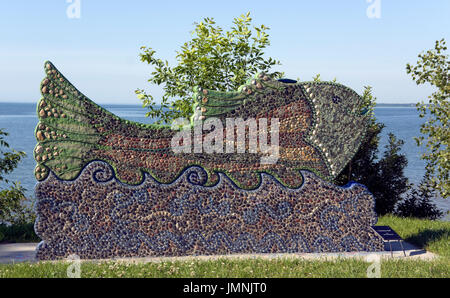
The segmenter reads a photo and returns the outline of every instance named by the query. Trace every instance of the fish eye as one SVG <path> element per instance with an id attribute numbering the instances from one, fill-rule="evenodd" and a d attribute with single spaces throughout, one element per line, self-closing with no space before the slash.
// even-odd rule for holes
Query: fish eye
<path id="1" fill-rule="evenodd" d="M 342 100 L 339 96 L 334 95 L 332 98 L 332 101 L 336 104 L 340 103 Z"/>

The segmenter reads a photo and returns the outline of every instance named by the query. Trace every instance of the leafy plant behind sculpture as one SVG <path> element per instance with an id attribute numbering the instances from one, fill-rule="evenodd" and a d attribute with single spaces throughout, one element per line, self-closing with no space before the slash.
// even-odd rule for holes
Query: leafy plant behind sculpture
<path id="1" fill-rule="evenodd" d="M 161 100 L 161 106 L 157 105 L 153 96 L 140 89 L 135 90 L 138 97 L 149 110 L 146 115 L 153 118 L 159 118 L 159 123 L 168 123 L 179 117 L 189 118 L 192 113 L 192 107 L 193 101 L 191 92 L 194 86 L 220 91 L 228 91 L 237 90 L 239 86 L 243 85 L 248 78 L 259 72 L 267 72 L 273 66 L 281 63 L 271 58 L 263 59 L 263 50 L 270 45 L 268 32 L 269 28 L 263 25 L 256 27 L 250 28 L 252 20 L 249 13 L 234 19 L 231 31 L 224 32 L 222 28 L 217 26 L 213 18 L 206 18 L 195 26 L 192 39 L 184 44 L 177 53 L 176 58 L 179 64 L 174 67 L 170 67 L 168 62 L 155 57 L 155 50 L 149 47 L 141 47 L 143 53 L 140 54 L 141 60 L 155 67 L 148 81 L 153 84 L 164 85 L 164 94 Z M 275 76 L 281 76 L 281 73 L 275 72 Z"/>
<path id="2" fill-rule="evenodd" d="M 4 184 L 0 186 L 0 224 L 5 223 L 21 223 L 34 221 L 31 209 L 23 204 L 26 199 L 24 194 L 25 190 L 19 183 L 13 183 L 11 186 L 9 181 L 5 176 L 13 171 L 21 160 L 25 156 L 25 152 L 18 152 L 14 150 L 5 150 L 9 148 L 9 144 L 3 138 L 9 135 L 0 128 L 0 183 Z"/>
<path id="3" fill-rule="evenodd" d="M 421 102 L 416 105 L 422 118 L 427 116 L 427 120 L 421 127 L 421 133 L 426 135 L 416 138 L 418 146 L 426 142 L 427 151 L 421 156 L 427 163 L 426 167 L 430 174 L 430 181 L 443 198 L 447 198 L 450 194 L 450 153 L 449 149 L 450 137 L 450 125 L 449 121 L 450 115 L 450 86 L 449 82 L 450 78 L 449 72 L 450 66 L 449 56 L 445 52 L 447 49 L 445 39 L 435 42 L 435 48 L 424 53 L 418 55 L 417 65 L 413 66 L 407 63 L 407 72 L 418 85 L 428 83 L 438 89 L 430 96 L 428 104 Z"/>

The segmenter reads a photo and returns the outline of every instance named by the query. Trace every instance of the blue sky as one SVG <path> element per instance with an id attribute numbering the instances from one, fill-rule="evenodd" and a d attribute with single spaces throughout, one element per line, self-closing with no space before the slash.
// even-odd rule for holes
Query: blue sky
<path id="1" fill-rule="evenodd" d="M 71 82 L 88 97 L 99 103 L 117 103 L 140 104 L 133 91 L 137 88 L 144 88 L 157 98 L 162 95 L 161 88 L 148 85 L 147 80 L 152 68 L 139 60 L 139 48 L 144 45 L 155 48 L 158 57 L 174 63 L 175 51 L 186 41 L 190 39 L 193 23 L 205 17 L 212 17 L 225 29 L 229 28 L 233 18 L 250 10 L 254 25 L 266 24 L 270 29 L 271 46 L 265 52 L 283 63 L 275 69 L 286 72 L 286 77 L 308 80 L 318 72 L 324 80 L 331 80 L 335 77 L 342 83 L 361 93 L 365 85 L 372 85 L 379 103 L 409 103 L 424 99 L 433 91 L 430 87 L 416 86 L 405 72 L 406 63 L 416 61 L 418 52 L 434 47 L 434 40 L 445 38 L 449 42 L 450 24 L 450 0 L 421 1 L 417 0 L 381 0 L 381 18 L 368 18 L 366 11 L 371 4 L 366 0 L 250 1 L 154 1 L 80 0 L 80 19 L 69 19 L 65 11 L 69 5 L 66 0 L 32 1 L 0 1 L 0 102 L 35 102 L 40 98 L 39 84 L 44 75 L 43 61 L 51 60 Z"/>

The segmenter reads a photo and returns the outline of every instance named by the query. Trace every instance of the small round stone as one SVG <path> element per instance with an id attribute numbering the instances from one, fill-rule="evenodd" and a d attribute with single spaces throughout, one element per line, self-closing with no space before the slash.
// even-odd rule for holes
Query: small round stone
<path id="1" fill-rule="evenodd" d="M 43 146 L 40 145 L 36 147 L 35 151 L 38 155 L 39 154 L 43 152 Z"/>
<path id="2" fill-rule="evenodd" d="M 37 139 L 40 141 L 46 140 L 45 139 L 45 138 L 42 132 L 40 131 L 38 131 L 36 135 Z"/>

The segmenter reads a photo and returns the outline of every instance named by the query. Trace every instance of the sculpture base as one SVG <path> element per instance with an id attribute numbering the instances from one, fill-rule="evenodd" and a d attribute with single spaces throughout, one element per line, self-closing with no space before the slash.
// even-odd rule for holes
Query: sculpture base
<path id="1" fill-rule="evenodd" d="M 37 248 L 37 259 L 42 260 L 63 259 L 74 253 L 84 259 L 98 259 L 119 257 L 176 256 L 245 253 L 377 251 L 384 250 L 383 239 L 371 228 L 377 220 L 374 210 L 374 198 L 365 187 L 359 184 L 352 184 L 346 187 L 339 187 L 320 179 L 311 172 L 301 171 L 305 182 L 299 189 L 290 189 L 280 184 L 271 175 L 261 174 L 261 184 L 256 190 L 245 190 L 237 187 L 222 173 L 216 186 L 209 187 L 203 186 L 207 175 L 201 167 L 190 167 L 172 184 L 160 184 L 147 174 L 143 182 L 135 186 L 123 184 L 114 177 L 114 173 L 109 165 L 98 160 L 89 164 L 74 181 L 61 181 L 52 174 L 36 186 L 36 210 L 38 215 L 35 225 L 36 234 L 43 240 Z"/>

